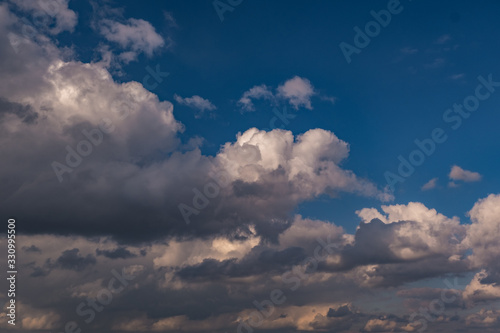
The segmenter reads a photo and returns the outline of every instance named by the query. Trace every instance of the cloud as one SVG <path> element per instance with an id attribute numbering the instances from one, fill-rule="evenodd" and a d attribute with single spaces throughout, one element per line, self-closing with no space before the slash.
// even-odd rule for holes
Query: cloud
<path id="1" fill-rule="evenodd" d="M 455 74 L 450 76 L 451 79 L 456 80 L 462 79 L 466 76 L 465 75 L 464 73 L 458 73 L 460 74 Z"/>
<path id="2" fill-rule="evenodd" d="M 33 245 L 32 245 L 28 247 L 27 246 L 23 247 L 23 250 L 27 252 L 36 252 L 41 253 L 41 250 L 37 247 Z"/>
<path id="3" fill-rule="evenodd" d="M 437 177 L 430 180 L 420 188 L 422 189 L 420 190 L 424 191 L 428 190 L 433 189 L 435 188 L 437 184 L 438 179 Z"/>
<path id="4" fill-rule="evenodd" d="M 401 52 L 402 53 L 407 55 L 414 54 L 418 52 L 418 49 L 410 47 L 406 47 L 400 50 Z"/>
<path id="5" fill-rule="evenodd" d="M 205 99 L 197 95 L 190 97 L 183 98 L 175 93 L 174 97 L 175 101 L 180 104 L 183 105 L 187 106 L 191 108 L 196 109 L 199 111 L 195 116 L 197 118 L 201 117 L 201 115 L 207 110 L 209 111 L 217 109 L 215 108 L 217 107 L 213 104 L 207 99 Z"/>
<path id="6" fill-rule="evenodd" d="M 39 1 L 21 0 L 12 0 L 10 1 L 22 10 L 31 13 L 36 19 L 36 24 L 37 28 L 42 28 L 51 34 L 56 35 L 64 31 L 73 32 L 78 20 L 77 15 L 74 11 L 68 8 L 69 0 L 57 0 L 51 1 L 43 0 Z M 43 20 L 39 19 L 43 16 Z"/>
<path id="7" fill-rule="evenodd" d="M 500 322 L 499 317 L 500 319 L 500 311 L 496 310 L 481 309 L 479 312 L 471 314 L 466 317 L 466 325 L 470 327 L 482 328 L 499 327 Z"/>
<path id="8" fill-rule="evenodd" d="M 382 206 L 381 220 L 366 220 L 377 215 L 372 207 L 357 212 L 363 218 L 355 235 L 350 235 L 332 222 L 295 217 L 288 227 L 280 232 L 277 242 L 267 242 L 253 229 L 247 234 L 179 239 L 170 235 L 152 244 L 118 245 L 115 241 L 101 237 L 88 238 L 78 236 L 20 235 L 19 242 L 37 247 L 41 252 L 24 252 L 19 263 L 27 274 L 49 262 L 46 273 L 30 277 L 26 274 L 20 276 L 26 292 L 19 296 L 18 301 L 27 302 L 32 309 L 44 308 L 44 314 L 52 313 L 54 318 L 66 318 L 74 315 L 75 307 L 86 297 L 95 298 L 113 276 L 110 270 L 139 269 L 143 273 L 118 296 L 119 300 L 106 306 L 106 317 L 99 321 L 103 331 L 112 327 L 123 330 L 153 330 L 176 331 L 181 326 L 186 330 L 199 332 L 208 327 L 217 331 L 234 330 L 256 310 L 254 300 L 264 305 L 272 290 L 279 289 L 286 298 L 284 304 L 275 304 L 271 315 L 263 319 L 260 329 L 333 330 L 341 332 L 367 331 L 384 332 L 419 328 L 408 324 L 407 317 L 377 313 L 367 314 L 355 309 L 350 302 L 366 302 L 366 295 L 387 296 L 386 286 L 396 287 L 395 301 L 401 301 L 410 311 L 416 311 L 449 290 L 457 292 L 457 301 L 445 306 L 448 310 L 469 316 L 471 311 L 462 309 L 459 289 L 415 288 L 398 290 L 397 286 L 412 281 L 434 278 L 440 284 L 444 275 L 462 275 L 472 269 L 462 257 L 470 246 L 478 246 L 472 242 L 464 244 L 463 234 L 474 235 L 466 224 L 461 226 L 457 218 L 449 218 L 418 202 L 405 205 Z M 463 297 L 470 304 L 497 300 L 498 286 L 488 279 L 493 276 L 481 270 L 464 290 Z M 489 197 L 478 201 L 471 211 L 473 224 L 490 222 L 497 215 L 495 197 Z M 312 256 L 319 245 L 321 256 L 326 255 L 313 271 L 307 271 L 303 264 L 305 259 Z M 453 331 L 454 320 L 444 312 L 442 319 L 430 323 Z M 488 324 L 492 315 L 469 317 L 470 326 Z M 137 254 L 142 251 L 145 255 L 105 256 L 89 259 L 97 247 L 102 255 L 118 252 Z M 193 304 L 192 299 L 210 299 L 210 308 L 204 304 Z M 493 253 L 490 261 L 482 262 L 491 267 L 496 259 Z M 492 224 L 491 239 L 499 236 Z M 60 327 L 65 323 L 53 322 L 52 326 Z M 323 247 L 318 239 L 333 246 Z M 59 292 L 54 294 L 53 285 L 57 285 Z"/>
<path id="9" fill-rule="evenodd" d="M 125 259 L 135 257 L 137 256 L 124 247 L 118 247 L 118 248 L 110 250 L 104 250 L 96 249 L 96 254 L 99 256 L 104 256 L 111 259 L 119 259 L 117 258 Z"/>
<path id="10" fill-rule="evenodd" d="M 250 191 L 249 184 L 254 183 L 255 196 L 267 187 L 258 184 L 263 180 L 270 179 L 271 174 L 276 174 L 273 180 L 275 190 L 279 189 L 278 185 L 288 187 L 292 198 L 309 198 L 328 191 L 343 191 L 376 197 L 383 201 L 393 200 L 388 192 L 379 190 L 371 183 L 355 176 L 352 172 L 339 167 L 340 162 L 348 157 L 349 145 L 336 137 L 334 133 L 320 129 L 313 129 L 294 138 L 292 132 L 278 129 L 268 132 L 252 128 L 243 133 L 239 133 L 235 143 L 225 143 L 217 157 L 217 161 L 227 170 L 233 181 L 239 181 Z M 267 195 L 264 191 L 261 195 Z"/>
<path id="11" fill-rule="evenodd" d="M 174 28 L 178 28 L 178 25 L 172 13 L 172 12 L 167 11 L 163 11 L 164 16 L 165 20 L 169 26 Z"/>
<path id="12" fill-rule="evenodd" d="M 0 198 L 14 215 L 25 221 L 19 231 L 34 234 L 41 232 L 95 236 L 108 235 L 127 243 L 157 240 L 169 234 L 184 237 L 206 237 L 216 235 L 250 235 L 249 227 L 254 227 L 257 234 L 267 240 L 274 239 L 290 225 L 293 211 L 299 203 L 326 194 L 352 193 L 385 201 L 393 199 L 390 193 L 340 166 L 349 154 L 349 145 L 327 130 L 315 129 L 297 135 L 285 130 L 261 131 L 253 128 L 237 135 L 235 140 L 223 144 L 215 156 L 203 155 L 197 145 L 183 145 L 179 136 L 185 127 L 174 118 L 172 102 L 161 100 L 136 81 L 116 83 L 103 63 L 84 63 L 66 58 L 54 44 L 25 44 L 23 52 L 16 54 L 9 44 L 6 34 L 2 32 L 0 57 L 4 78 L 0 83 L 0 97 L 4 108 L 0 120 L 0 152 L 14 161 L 30 161 L 30 163 L 5 163 L 0 170 L 0 179 L 4 185 L 0 191 Z M 218 185 L 218 195 L 209 198 L 203 209 L 195 209 L 196 192 L 214 188 L 214 177 L 229 180 Z M 183 216 L 179 204 L 191 207 L 190 226 Z M 142 220 L 143 224 L 132 224 L 126 228 L 122 227 L 124 220 Z M 22 209 L 27 201 L 32 202 L 31 210 Z"/>
<path id="13" fill-rule="evenodd" d="M 456 165 L 453 165 L 449 174 L 449 178 L 456 181 L 456 180 L 460 180 L 466 182 L 473 182 L 480 181 L 482 177 L 479 173 L 466 170 L 465 170 L 460 167 Z"/>
<path id="14" fill-rule="evenodd" d="M 432 69 L 439 68 L 445 65 L 447 61 L 443 58 L 436 58 L 430 63 L 424 64 L 424 67 L 427 68 Z"/>
<path id="15" fill-rule="evenodd" d="M 251 99 L 261 99 L 274 100 L 274 96 L 273 94 L 266 85 L 262 84 L 262 85 L 253 87 L 247 91 L 243 93 L 243 94 L 238 103 L 244 111 L 255 111 L 255 107 Z"/>
<path id="16" fill-rule="evenodd" d="M 344 305 L 336 309 L 334 309 L 330 308 L 327 314 L 327 317 L 342 317 L 353 314 L 348 305 Z"/>
<path id="17" fill-rule="evenodd" d="M 73 249 L 64 251 L 60 257 L 56 260 L 55 264 L 59 267 L 63 269 L 73 270 L 78 271 L 83 271 L 86 267 L 90 265 L 95 265 L 96 261 L 95 257 L 89 254 L 84 257 L 79 254 L 79 249 L 75 248 Z"/>
<path id="18" fill-rule="evenodd" d="M 367 323 L 364 328 L 365 331 L 372 332 L 392 332 L 396 329 L 397 325 L 398 324 L 394 321 L 390 320 L 378 319 L 370 319 Z"/>
<path id="19" fill-rule="evenodd" d="M 0 83 L 0 153 L 5 159 L 0 168 L 0 212 L 18 218 L 16 242 L 23 250 L 18 263 L 25 273 L 17 275 L 22 289 L 16 296 L 22 330 L 56 330 L 75 318 L 76 307 L 89 298 L 96 300 L 112 281 L 119 286 L 114 272 L 137 275 L 96 317 L 94 332 L 127 331 L 237 331 L 239 325 L 254 315 L 276 289 L 284 293 L 285 303 L 274 305 L 272 314 L 258 328 L 267 331 L 395 331 L 402 328 L 402 318 L 373 309 L 369 315 L 351 304 L 363 304 L 372 309 L 375 301 L 395 295 L 394 304 L 416 304 L 440 294 L 438 289 L 423 288 L 397 293 L 410 282 L 440 283 L 443 276 L 465 276 L 472 271 L 475 275 L 462 294 L 474 306 L 497 300 L 499 272 L 498 253 L 500 195 L 493 194 L 476 202 L 469 213 L 471 224 L 461 224 L 457 217 L 448 217 L 418 202 L 363 208 L 357 212 L 361 222 L 352 234 L 333 222 L 313 219 L 294 214 L 301 203 L 323 195 L 339 196 L 352 193 L 385 202 L 393 199 L 392 195 L 344 166 L 352 147 L 331 131 L 315 128 L 299 134 L 283 130 L 263 131 L 253 128 L 242 131 L 211 155 L 203 155 L 199 148 L 200 138 L 183 138 L 184 126 L 175 119 L 173 104 L 144 89 L 139 82 L 116 82 L 103 64 L 79 62 L 50 42 L 33 41 L 22 46 L 23 52 L 15 53 L 9 44 L 5 21 L 0 20 L 0 68 L 4 76 Z M 448 325 L 442 331 L 456 332 L 456 327 L 495 327 L 497 312 L 464 310 L 453 304 L 452 310 L 464 318 L 457 325 L 445 314 L 432 325 Z M 81 154 L 81 162 L 63 174 L 61 183 L 51 167 L 54 161 L 67 165 L 76 158 L 71 149 Z M 274 97 L 307 108 L 307 97 L 290 88 L 287 96 Z M 178 207 L 181 202 L 196 210 L 187 226 Z M 324 257 L 315 265 L 309 262 L 317 253 Z M 7 246 L 7 237 L 0 237 L 0 248 Z M 0 318 L 1 330 L 8 327 L 4 316 Z M 103 131 L 103 124 L 113 125 L 113 131 Z M 0 303 L 6 304 L 6 293 L 0 293 Z M 0 17 L 4 17 L 5 6 L 0 6 Z"/>
<path id="20" fill-rule="evenodd" d="M 498 231 L 500 227 L 500 195 L 491 194 L 487 197 L 476 202 L 473 207 L 468 213 L 472 223 L 468 228 L 465 244 L 474 250 L 470 258 L 470 263 L 477 268 L 487 266 L 491 268 L 499 268 L 500 266 L 497 259 L 497 255 L 500 251 L 500 243 L 498 240 Z"/>
<path id="21" fill-rule="evenodd" d="M 291 79 L 287 80 L 284 84 L 279 86 L 277 89 L 279 96 L 286 99 L 292 105 L 297 109 L 301 106 L 311 110 L 312 108 L 311 101 L 311 97 L 316 94 L 315 90 L 311 83 L 308 79 L 303 78 L 296 76 Z"/>
<path id="22" fill-rule="evenodd" d="M 473 278 L 463 291 L 463 298 L 469 305 L 471 307 L 476 303 L 487 301 L 496 300 L 500 299 L 500 286 L 496 283 L 484 283 L 488 275 L 487 271 L 483 269 L 478 274 L 477 272 Z"/>
<path id="23" fill-rule="evenodd" d="M 162 36 L 157 33 L 151 23 L 141 19 L 130 18 L 124 23 L 122 23 L 108 19 L 104 19 L 100 22 L 99 29 L 100 33 L 109 41 L 116 43 L 126 50 L 132 50 L 123 54 L 124 60 L 131 60 L 136 58 L 139 53 L 144 53 L 149 56 L 153 55 L 154 51 L 164 46 L 165 45 L 165 41 Z"/>
<path id="24" fill-rule="evenodd" d="M 449 34 L 445 34 L 441 36 L 435 41 L 435 44 L 444 44 L 448 41 L 451 40 L 451 36 Z"/>
<path id="25" fill-rule="evenodd" d="M 337 98 L 330 96 L 320 96 L 321 100 L 327 101 L 331 103 L 331 104 L 335 104 L 337 102 Z"/>
<path id="26" fill-rule="evenodd" d="M 303 107 L 312 110 L 311 98 L 318 94 L 314 87 L 308 79 L 297 76 L 285 81 L 282 85 L 277 86 L 276 93 L 272 92 L 271 88 L 264 84 L 252 87 L 249 91 L 244 92 L 238 103 L 243 111 L 255 111 L 255 107 L 252 100 L 262 99 L 271 101 L 272 104 L 276 104 L 281 101 L 289 103 L 296 109 Z M 331 96 L 321 95 L 320 98 L 333 104 L 336 102 L 336 98 Z"/>

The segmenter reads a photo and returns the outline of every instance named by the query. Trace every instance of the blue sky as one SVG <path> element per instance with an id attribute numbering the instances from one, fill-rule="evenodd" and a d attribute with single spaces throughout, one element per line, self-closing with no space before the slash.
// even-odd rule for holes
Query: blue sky
<path id="1" fill-rule="evenodd" d="M 348 64 L 339 46 L 340 42 L 353 43 L 355 25 L 361 27 L 373 19 L 369 12 L 387 9 L 387 2 L 360 1 L 355 6 L 340 3 L 295 1 L 288 3 L 257 1 L 244 1 L 232 11 L 225 11 L 221 22 L 212 3 L 208 1 L 196 4 L 173 1 L 158 7 L 132 2 L 123 6 L 123 16 L 146 19 L 160 32 L 168 33 L 174 42 L 171 48 L 159 51 L 152 57 L 139 55 L 139 61 L 123 67 L 124 74 L 114 77 L 119 81 L 135 80 L 141 82 L 146 73 L 145 66 L 158 66 L 171 75 L 153 91 L 161 99 L 172 100 L 174 94 L 185 96 L 199 95 L 211 101 L 217 108 L 212 117 L 194 118 L 188 107 L 179 107 L 174 114 L 187 128 L 182 137 L 186 141 L 195 135 L 206 139 L 201 151 L 214 155 L 223 143 L 232 140 L 238 131 L 242 132 L 251 127 L 268 128 L 273 106 L 262 101 L 257 112 L 242 114 L 237 103 L 243 92 L 256 85 L 265 84 L 274 87 L 297 75 L 308 79 L 321 94 L 335 97 L 335 104 L 314 97 L 313 110 L 295 110 L 296 117 L 285 128 L 295 133 L 302 133 L 312 128 L 323 128 L 331 131 L 351 145 L 351 153 L 344 165 L 358 174 L 384 186 L 386 171 L 396 172 L 399 155 L 408 156 L 415 148 L 414 140 L 428 138 L 434 128 L 441 127 L 451 133 L 447 141 L 436 148 L 436 152 L 404 183 L 398 183 L 394 202 L 420 201 L 449 215 L 464 216 L 478 197 L 492 193 L 499 185 L 495 172 L 500 161 L 494 152 L 496 147 L 496 106 L 500 97 L 494 94 L 455 132 L 441 119 L 445 110 L 472 93 L 478 82 L 477 77 L 492 74 L 495 80 L 499 47 L 491 41 L 498 24 L 495 17 L 497 2 L 479 4 L 453 1 L 436 3 L 431 9 L 425 2 L 401 1 L 401 13 L 392 16 L 391 22 Z M 325 198 L 317 202 L 303 204 L 299 212 L 309 216 L 334 220 L 352 229 L 353 211 L 377 202 L 348 196 L 341 200 Z M 84 25 L 78 25 L 68 43 L 81 51 L 81 60 L 95 60 L 95 46 L 104 39 Z M 447 176 L 454 164 L 484 174 L 483 181 L 454 188 L 447 188 Z M 421 192 L 421 186 L 434 177 L 439 177 L 436 190 Z M 90 4 L 70 4 L 82 12 L 81 16 L 89 15 Z M 165 11 L 175 14 L 176 27 L 172 27 L 165 18 Z"/>
<path id="2" fill-rule="evenodd" d="M 498 263 L 500 214 L 498 135 L 500 90 L 498 2 L 392 0 L 376 1 L 298 1 L 224 0 L 140 2 L 132 1 L 9 0 L 0 2 L 0 154 L 6 158 L 0 169 L 0 216 L 16 219 L 20 292 L 16 296 L 23 313 L 18 316 L 18 332 L 63 330 L 67 324 L 96 332 L 255 332 L 399 332 L 430 331 L 497 332 L 500 327 L 500 267 Z M 0 317 L 0 328 L 14 332 L 8 317 Z M 110 287 L 128 275 L 122 292 Z M 89 301 L 98 301 L 104 310 L 91 309 Z M 259 304 L 272 304 L 272 315 Z M 0 304 L 10 301 L 0 292 Z M 431 316 L 422 316 L 422 308 L 431 311 Z M 275 291 L 287 297 L 281 303 Z M 432 312 L 437 303 L 444 309 Z M 5 236 L 0 245 L 6 249 Z"/>

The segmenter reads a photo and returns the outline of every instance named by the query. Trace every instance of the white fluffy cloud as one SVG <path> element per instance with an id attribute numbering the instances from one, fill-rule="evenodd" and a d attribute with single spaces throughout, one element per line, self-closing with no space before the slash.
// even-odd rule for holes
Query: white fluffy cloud
<path id="1" fill-rule="evenodd" d="M 275 95 L 269 87 L 264 84 L 253 87 L 244 93 L 238 102 L 243 111 L 255 111 L 255 107 L 252 100 L 256 100 L 261 99 L 268 100 L 275 104 L 279 101 L 284 101 L 290 103 L 296 110 L 300 107 L 304 107 L 311 110 L 312 108 L 311 98 L 317 94 L 314 87 L 308 79 L 297 76 L 295 76 L 277 87 Z M 322 100 L 327 100 L 334 104 L 335 98 L 330 96 L 321 96 Z"/>
<path id="2" fill-rule="evenodd" d="M 484 270 L 482 270 L 476 274 L 469 284 L 467 285 L 462 294 L 463 298 L 470 305 L 468 306 L 473 306 L 477 302 L 482 302 L 490 300 L 495 300 L 500 299 L 500 286 L 492 283 L 485 283 L 481 281 L 488 277 L 488 273 Z"/>
<path id="3" fill-rule="evenodd" d="M 466 182 L 471 182 L 480 181 L 482 177 L 479 173 L 466 170 L 465 170 L 460 167 L 456 165 L 454 165 L 451 170 L 449 174 L 449 178 L 453 180 L 460 180 Z"/>
<path id="4" fill-rule="evenodd" d="M 281 174 L 275 179 L 279 179 L 294 187 L 290 194 L 297 199 L 311 198 L 328 190 L 350 192 L 368 196 L 372 196 L 384 201 L 392 200 L 392 196 L 387 192 L 379 190 L 374 184 L 359 178 L 351 171 L 342 169 L 338 164 L 348 156 L 349 148 L 347 143 L 339 139 L 331 132 L 320 129 L 311 130 L 295 138 L 291 132 L 278 129 L 268 132 L 252 128 L 243 133 L 239 133 L 235 143 L 226 143 L 217 157 L 217 161 L 228 171 L 233 180 L 241 180 L 245 182 L 257 182 L 265 179 L 269 174 L 274 173 Z"/>
<path id="5" fill-rule="evenodd" d="M 58 207 L 58 216 L 43 223 L 45 230 L 62 230 L 59 224 L 71 220 L 66 226 L 77 233 L 100 232 L 99 219 L 105 219 L 105 233 L 136 239 L 141 235 L 154 238 L 173 232 L 178 234 L 193 233 L 200 235 L 229 233 L 254 224 L 258 234 L 275 237 L 288 221 L 290 212 L 298 203 L 326 193 L 331 194 L 346 192 L 377 198 L 386 202 L 393 197 L 369 181 L 357 177 L 352 171 L 343 169 L 340 163 L 348 157 L 349 145 L 327 130 L 315 129 L 295 137 L 290 131 L 276 130 L 265 132 L 254 128 L 238 135 L 236 142 L 226 142 L 215 157 L 204 156 L 196 146 L 187 151 L 180 145 L 179 133 L 184 128 L 174 117 L 172 103 L 160 99 L 137 82 L 116 83 L 103 63 L 84 63 L 72 60 L 49 41 L 42 46 L 35 43 L 25 45 L 22 53 L 15 54 L 5 37 L 0 42 L 7 44 L 3 54 L 4 80 L 0 81 L 1 130 L 0 145 L 2 153 L 17 161 L 31 161 L 20 166 L 15 163 L 5 163 L 0 176 L 5 185 L 0 192 L 1 199 L 8 199 L 11 210 L 21 209 L 27 200 L 33 203 L 29 211 L 25 210 L 23 214 L 39 216 Z M 202 188 L 210 181 L 210 173 L 228 172 L 231 183 L 201 215 L 198 211 L 192 218 L 199 218 L 195 228 L 187 225 L 178 207 L 181 202 L 193 206 L 193 189 Z M 134 219 L 135 213 L 152 226 L 132 230 L 120 228 L 123 218 Z M 214 108 L 206 99 L 177 97 L 179 101 L 193 106 Z M 89 143 L 88 133 L 93 133 L 93 144 Z M 93 219 L 84 217 L 91 211 Z M 108 127 L 109 133 L 103 133 L 103 127 Z M 26 215 L 27 220 L 36 221 Z M 80 204 L 72 209 L 75 202 Z"/>
<path id="6" fill-rule="evenodd" d="M 494 265 L 498 266 L 498 254 L 500 251 L 499 232 L 500 228 L 500 195 L 490 194 L 489 196 L 476 202 L 472 209 L 468 213 L 472 222 L 468 229 L 467 236 L 465 240 L 466 245 L 473 249 L 473 253 L 470 257 L 470 263 L 476 267 L 481 267 Z"/>
<path id="7" fill-rule="evenodd" d="M 288 100 L 290 104 L 294 106 L 296 110 L 301 106 L 302 106 L 308 109 L 312 109 L 311 101 L 311 97 L 316 94 L 313 86 L 309 80 L 298 76 L 295 76 L 278 87 L 278 95 Z"/>
<path id="8" fill-rule="evenodd" d="M 376 218 L 387 224 L 393 224 L 400 221 L 411 221 L 411 224 L 401 224 L 394 229 L 395 237 L 391 239 L 390 249 L 397 257 L 408 260 L 422 258 L 434 254 L 445 255 L 451 258 L 455 254 L 460 253 L 461 249 L 460 243 L 465 235 L 465 228 L 461 225 L 458 217 L 449 218 L 439 213 L 434 209 L 429 209 L 421 203 L 415 202 L 411 202 L 406 205 L 398 205 L 382 206 L 385 215 L 380 214 L 375 208 L 366 208 L 356 212 L 362 219 L 365 224 Z"/>

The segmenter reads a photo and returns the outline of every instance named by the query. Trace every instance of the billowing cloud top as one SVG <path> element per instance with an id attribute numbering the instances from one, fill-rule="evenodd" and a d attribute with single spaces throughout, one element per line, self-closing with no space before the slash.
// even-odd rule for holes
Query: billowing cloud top
<path id="1" fill-rule="evenodd" d="M 470 225 L 418 202 L 391 205 L 394 195 L 344 166 L 352 147 L 330 130 L 314 128 L 298 134 L 285 129 L 263 130 L 254 127 L 239 132 L 212 155 L 203 154 L 196 137 L 184 139 L 185 125 L 176 119 L 174 105 L 146 89 L 139 81 L 116 82 L 105 62 L 81 62 L 71 50 L 58 47 L 52 36 L 75 29 L 78 15 L 68 7 L 68 1 L 56 0 L 57 11 L 52 12 L 47 2 L 15 1 L 0 4 L 0 152 L 4 162 L 0 168 L 0 215 L 15 216 L 19 273 L 17 301 L 19 332 L 64 330 L 70 327 L 96 332 L 252 332 L 258 329 L 270 332 L 310 331 L 353 332 L 415 332 L 426 325 L 444 333 L 462 330 L 496 332 L 500 328 L 499 311 L 487 307 L 500 300 L 500 241 L 500 194 L 491 194 L 475 202 L 469 212 Z M 140 52 L 152 57 L 166 42 L 150 22 L 140 19 L 106 20 L 97 25 L 105 39 L 123 48 L 122 59 L 135 59 Z M 360 196 L 385 205 L 357 209 L 357 230 L 344 228 L 335 222 L 305 217 L 296 212 L 300 204 L 325 195 L 336 197 L 347 194 Z M 308 79 L 296 75 L 274 89 L 258 84 L 243 94 L 238 104 L 246 110 L 255 110 L 254 99 L 288 103 L 295 108 L 312 109 L 311 98 L 319 94 Z M 19 33 L 20 19 L 12 8 L 34 15 L 48 15 L 47 25 L 28 37 Z M 217 108 L 207 99 L 190 92 L 189 97 L 173 96 L 178 104 L 203 111 Z M 449 176 L 452 180 L 477 181 L 481 175 L 454 166 Z M 7 316 L 0 316 L 0 329 L 10 328 Z M 6 288 L 1 287 L 0 304 L 7 304 Z M 177 25 L 172 13 L 164 13 L 170 25 Z M 7 237 L 0 237 L 0 248 L 6 248 Z M 435 188 L 436 178 L 423 187 Z"/>

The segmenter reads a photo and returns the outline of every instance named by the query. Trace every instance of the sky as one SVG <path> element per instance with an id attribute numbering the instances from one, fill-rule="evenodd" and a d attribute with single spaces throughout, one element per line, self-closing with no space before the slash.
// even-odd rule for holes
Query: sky
<path id="1" fill-rule="evenodd" d="M 500 30 L 498 1 L 319 1 L 207 0 L 132 1 L 0 0 L 0 213 L 4 226 L 0 232 L 1 265 L 8 268 L 8 244 L 15 244 L 15 274 L 2 272 L 0 330 L 7 332 L 277 332 L 498 332 L 500 328 L 500 186 L 499 167 L 500 48 L 494 41 Z"/>

